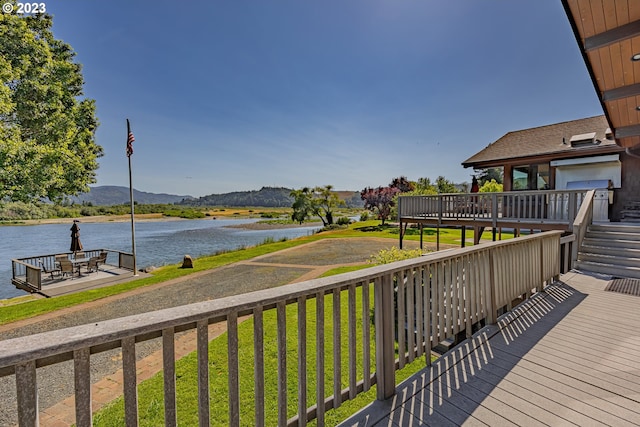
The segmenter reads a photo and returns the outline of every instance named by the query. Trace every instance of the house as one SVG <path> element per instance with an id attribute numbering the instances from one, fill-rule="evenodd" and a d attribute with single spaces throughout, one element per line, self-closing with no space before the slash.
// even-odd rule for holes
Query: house
<path id="1" fill-rule="evenodd" d="M 598 188 L 610 190 L 599 192 L 600 197 L 606 199 L 603 212 L 597 219 L 615 221 L 635 219 L 633 209 L 640 201 L 640 157 L 617 144 L 606 117 L 603 115 L 521 130 L 509 132 L 463 162 L 462 166 L 477 169 L 500 167 L 504 169 L 504 191 L 533 190 L 558 190 L 588 188 Z"/>

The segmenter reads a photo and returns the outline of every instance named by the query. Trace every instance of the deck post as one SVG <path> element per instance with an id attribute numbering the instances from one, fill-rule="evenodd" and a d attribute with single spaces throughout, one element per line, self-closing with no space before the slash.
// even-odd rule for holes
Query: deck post
<path id="1" fill-rule="evenodd" d="M 376 345 L 377 396 L 377 400 L 385 400 L 391 398 L 395 393 L 395 352 L 393 308 L 394 302 L 392 276 L 389 274 L 375 280 L 374 287 L 374 310 Z"/>
<path id="2" fill-rule="evenodd" d="M 489 293 L 487 303 L 488 306 L 487 311 L 488 311 L 487 320 L 488 324 L 495 324 L 497 320 L 496 293 L 495 289 L 496 283 L 495 284 L 496 268 L 493 261 L 495 261 L 494 256 L 495 252 L 493 250 L 488 252 L 489 270 L 489 278 L 488 282 Z"/>
<path id="3" fill-rule="evenodd" d="M 463 249 L 466 245 L 466 226 L 463 225 L 461 228 L 461 246 Z"/>
<path id="4" fill-rule="evenodd" d="M 420 248 L 422 251 L 423 247 L 423 224 L 421 223 L 419 224 L 420 234 Z"/>

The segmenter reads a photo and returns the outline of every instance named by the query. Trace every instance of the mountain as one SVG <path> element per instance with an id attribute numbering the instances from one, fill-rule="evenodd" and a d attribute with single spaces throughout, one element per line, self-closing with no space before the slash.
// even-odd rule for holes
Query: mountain
<path id="1" fill-rule="evenodd" d="M 242 191 L 220 194 L 213 194 L 194 199 L 185 200 L 176 204 L 194 206 L 215 206 L 238 207 L 291 207 L 294 199 L 289 195 L 293 190 L 288 188 L 280 187 L 262 187 L 260 190 Z M 345 201 L 348 207 L 362 207 L 362 203 L 359 192 L 345 191 L 336 192 L 341 199 Z"/>
<path id="2" fill-rule="evenodd" d="M 290 207 L 294 199 L 288 195 L 293 190 L 281 187 L 263 187 L 259 190 L 233 192 L 221 194 L 213 194 L 193 199 L 184 200 L 176 204 L 194 206 L 215 206 L 238 207 Z"/>
<path id="3" fill-rule="evenodd" d="M 130 202 L 129 188 L 121 186 L 96 186 L 90 188 L 89 193 L 83 193 L 78 196 L 69 199 L 76 204 L 87 203 L 94 205 L 111 205 L 126 204 Z M 193 198 L 192 196 L 184 195 L 174 195 L 163 193 L 152 193 L 140 191 L 133 189 L 134 201 L 140 204 L 172 204 Z"/>

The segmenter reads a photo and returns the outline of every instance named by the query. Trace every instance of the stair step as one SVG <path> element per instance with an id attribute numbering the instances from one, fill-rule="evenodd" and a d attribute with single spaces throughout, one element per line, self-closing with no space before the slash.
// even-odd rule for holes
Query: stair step
<path id="1" fill-rule="evenodd" d="M 609 246 L 597 245 L 584 245 L 584 243 L 579 252 L 587 254 L 597 254 L 615 256 L 623 257 L 627 258 L 640 259 L 640 247 L 636 248 L 626 248 L 622 247 L 613 248 Z"/>
<path id="2" fill-rule="evenodd" d="M 606 238 L 593 238 L 587 236 L 583 241 L 583 246 L 594 246 L 608 248 L 612 249 L 617 248 L 640 249 L 640 241 L 628 240 L 617 240 Z"/>
<path id="3" fill-rule="evenodd" d="M 640 241 L 640 233 L 629 232 L 617 231 L 588 231 L 586 235 L 587 238 L 599 239 L 608 240 L 631 241 Z"/>
<path id="4" fill-rule="evenodd" d="M 610 223 L 606 224 L 593 224 L 588 227 L 588 232 L 594 231 L 595 232 L 607 232 L 609 231 L 614 232 L 631 233 L 631 234 L 635 233 L 640 235 L 640 225 L 635 225 L 615 223 Z"/>
<path id="5" fill-rule="evenodd" d="M 575 269 L 580 270 L 609 275 L 615 277 L 636 278 L 640 279 L 640 268 L 634 267 L 629 267 L 613 265 L 609 264 L 585 261 L 577 261 Z"/>
<path id="6" fill-rule="evenodd" d="M 626 202 L 624 206 L 625 209 L 638 210 L 640 210 L 640 201 L 634 201 L 632 202 Z"/>
<path id="7" fill-rule="evenodd" d="M 578 256 L 578 261 L 591 262 L 612 265 L 623 267 L 633 267 L 640 268 L 640 258 L 636 257 L 628 257 L 623 254 L 606 254 L 587 252 L 581 252 Z"/>

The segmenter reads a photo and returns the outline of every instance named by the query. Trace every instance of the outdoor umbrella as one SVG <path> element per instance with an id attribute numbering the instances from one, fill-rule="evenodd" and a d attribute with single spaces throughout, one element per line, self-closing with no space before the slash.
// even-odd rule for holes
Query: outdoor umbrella
<path id="1" fill-rule="evenodd" d="M 71 246 L 70 250 L 75 253 L 75 252 L 80 251 L 83 249 L 82 244 L 80 240 L 80 231 L 79 233 L 80 228 L 78 225 L 79 220 L 74 220 L 73 224 L 70 230 L 71 230 Z"/>

